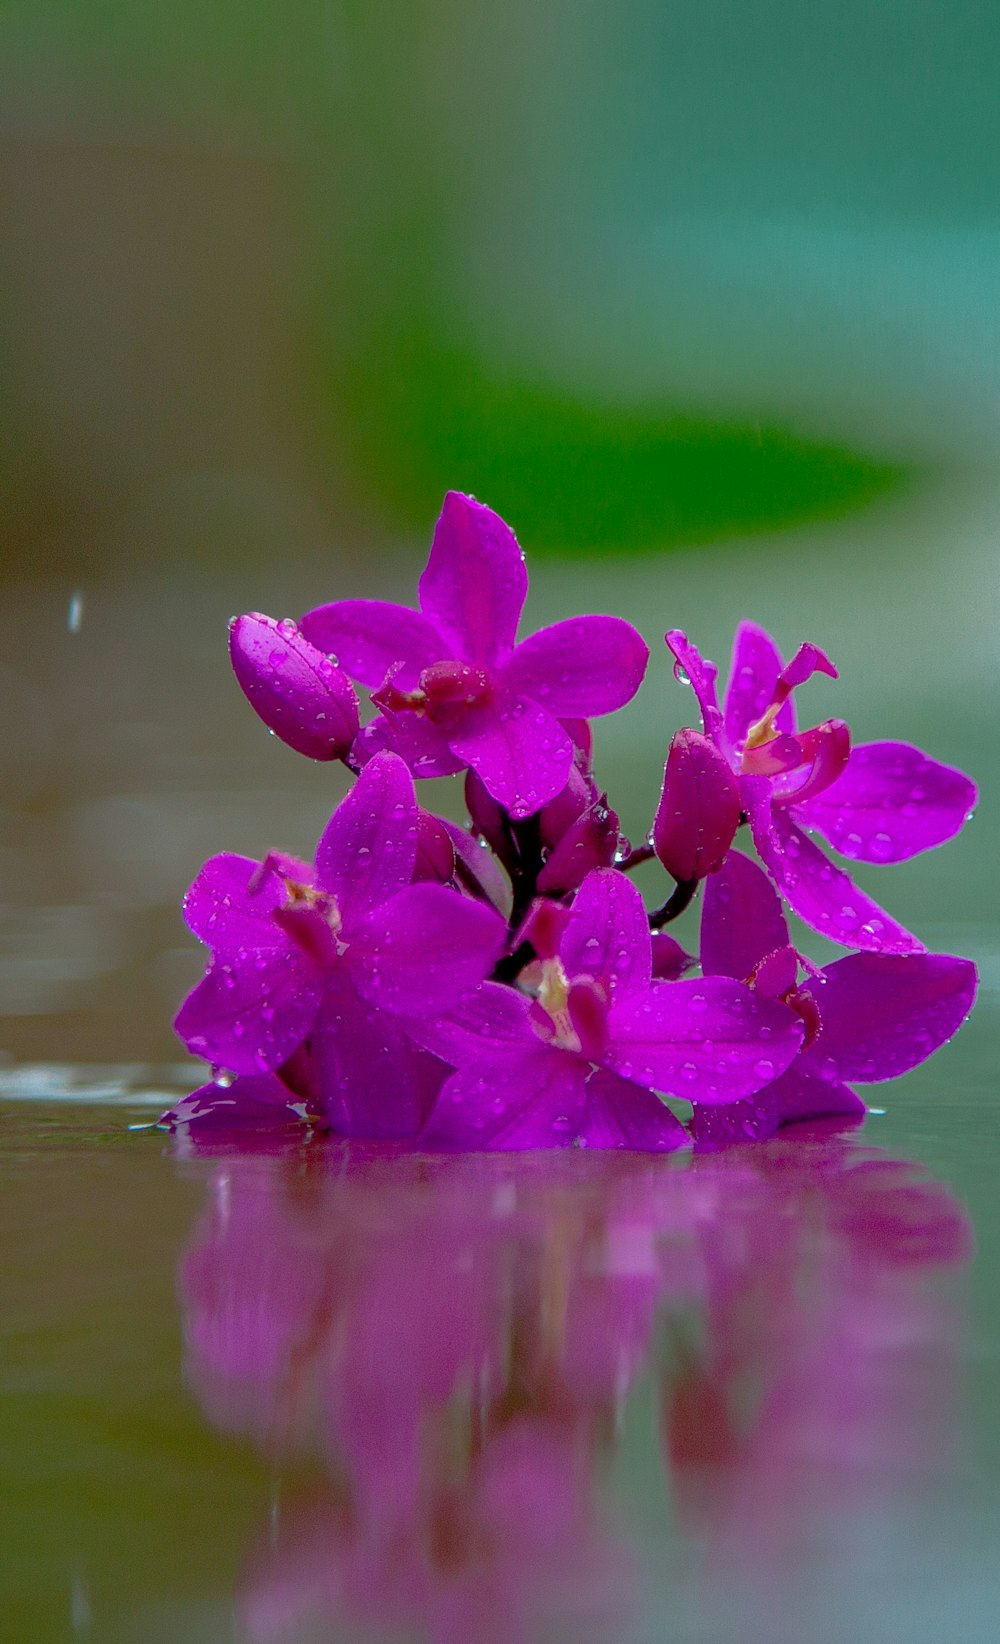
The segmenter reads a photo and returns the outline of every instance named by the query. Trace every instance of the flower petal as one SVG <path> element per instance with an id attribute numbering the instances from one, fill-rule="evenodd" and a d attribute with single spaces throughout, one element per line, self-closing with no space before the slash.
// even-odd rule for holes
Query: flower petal
<path id="1" fill-rule="evenodd" d="M 782 666 L 779 649 L 771 636 L 754 622 L 740 622 L 735 635 L 728 686 L 724 706 L 725 735 L 731 748 L 738 751 L 746 739 L 750 727 L 760 719 L 771 703 Z M 775 724 L 778 732 L 795 733 L 795 717 L 792 699 L 788 698 L 777 713 Z"/>
<path id="2" fill-rule="evenodd" d="M 307 884 L 312 879 L 312 870 L 306 865 L 275 857 L 262 863 L 231 853 L 222 853 L 206 861 L 183 900 L 183 913 L 188 926 L 198 938 L 216 951 L 234 952 L 240 948 L 266 949 L 285 947 L 286 938 L 272 917 L 274 911 L 287 901 L 287 888 L 279 870 L 279 863 L 301 871 Z"/>
<path id="3" fill-rule="evenodd" d="M 724 1146 L 765 1140 L 775 1134 L 780 1124 L 777 1102 L 772 1094 L 775 1087 L 772 1083 L 751 1096 L 730 1103 L 720 1104 L 695 1102 L 690 1123 L 691 1136 L 698 1149 L 712 1150 Z"/>
<path id="4" fill-rule="evenodd" d="M 568 977 L 588 975 L 603 986 L 610 1001 L 647 988 L 651 979 L 651 948 L 648 921 L 642 898 L 635 885 L 621 872 L 608 868 L 589 872 L 578 892 L 560 942 L 560 956 Z"/>
<path id="5" fill-rule="evenodd" d="M 849 726 L 842 720 L 829 720 L 803 733 L 796 739 L 802 758 L 811 762 L 803 775 L 801 771 L 781 772 L 772 786 L 772 802 L 776 804 L 794 804 L 805 803 L 834 785 L 848 764 L 851 748 Z"/>
<path id="6" fill-rule="evenodd" d="M 301 630 L 310 644 L 325 653 L 331 653 L 348 674 L 370 688 L 381 686 L 393 665 L 400 665 L 394 682 L 402 689 L 415 689 L 421 670 L 446 656 L 447 647 L 431 622 L 421 613 L 395 603 L 365 599 L 332 602 L 308 612 L 301 620 Z"/>
<path id="7" fill-rule="evenodd" d="M 834 1117 L 860 1121 L 867 1111 L 864 1101 L 845 1084 L 836 1079 L 826 1079 L 806 1064 L 805 1057 L 800 1057 L 781 1077 L 760 1094 L 774 1100 L 779 1125 Z"/>
<path id="8" fill-rule="evenodd" d="M 674 674 L 681 682 L 689 684 L 693 689 L 701 711 L 704 732 L 716 745 L 720 744 L 724 736 L 723 718 L 718 706 L 716 684 L 718 669 L 716 665 L 703 657 L 682 630 L 670 630 L 665 636 L 665 642 L 675 657 Z"/>
<path id="9" fill-rule="evenodd" d="M 569 827 L 548 854 L 537 880 L 537 890 L 545 895 L 562 894 L 577 888 L 591 870 L 609 866 L 614 859 L 620 838 L 618 815 L 609 809 L 602 799 L 595 803 Z"/>
<path id="10" fill-rule="evenodd" d="M 576 1140 L 586 1101 L 587 1064 L 578 1057 L 560 1050 L 540 1046 L 499 1059 L 491 1059 L 456 1072 L 444 1085 L 421 1141 L 428 1147 L 523 1150 L 571 1146 Z"/>
<path id="11" fill-rule="evenodd" d="M 752 835 L 758 852 L 791 908 L 803 921 L 832 940 L 851 948 L 898 954 L 924 951 L 924 945 L 870 898 L 797 827 L 786 810 L 771 805 L 768 778 L 745 778 L 741 784 L 744 805 L 749 812 Z"/>
<path id="12" fill-rule="evenodd" d="M 417 808 L 412 777 L 402 759 L 385 751 L 376 755 L 363 769 L 354 786 L 333 813 L 316 849 L 316 883 L 335 896 L 345 920 L 350 920 L 381 904 L 411 881 L 416 858 Z"/>
<path id="13" fill-rule="evenodd" d="M 303 1127 L 303 1115 L 293 1104 L 295 1097 L 274 1073 L 239 1076 L 227 1086 L 210 1081 L 182 1099 L 160 1117 L 159 1126 L 173 1130 L 182 1126 L 198 1132 L 250 1128 Z"/>
<path id="14" fill-rule="evenodd" d="M 191 1053 L 241 1075 L 277 1069 L 307 1036 L 315 1017 L 321 993 L 319 971 L 286 940 L 278 950 L 245 953 L 239 962 L 218 958 L 210 967 L 202 981 L 191 991 L 174 1020 L 175 1029 Z"/>
<path id="15" fill-rule="evenodd" d="M 530 1000 L 526 995 L 507 985 L 486 980 L 444 1016 L 419 1019 L 407 1024 L 410 1035 L 445 1062 L 456 1068 L 482 1063 L 484 1059 L 503 1057 L 519 1050 L 537 1048 L 538 1040 L 529 1020 Z"/>
<path id="16" fill-rule="evenodd" d="M 537 700 L 558 716 L 586 718 L 615 711 L 633 698 L 642 682 L 650 652 L 643 638 L 630 624 L 617 617 L 597 614 L 576 616 L 539 631 L 517 646 L 503 673 L 510 692 Z"/>
<path id="17" fill-rule="evenodd" d="M 652 975 L 654 979 L 671 981 L 679 979 L 687 971 L 698 965 L 698 959 L 687 952 L 677 940 L 664 930 L 651 933 Z"/>
<path id="18" fill-rule="evenodd" d="M 494 710 L 479 709 L 468 716 L 466 725 L 449 739 L 452 751 L 474 770 L 491 796 L 518 820 L 534 814 L 565 787 L 573 760 L 573 743 L 558 721 L 543 707 L 525 698 L 501 699 Z"/>
<path id="19" fill-rule="evenodd" d="M 800 1048 L 801 1026 L 786 1006 L 757 996 L 742 983 L 721 978 L 654 983 L 648 991 L 621 1000 L 612 1007 L 609 1020 L 610 1044 L 607 1062 L 627 1078 L 690 1101 L 727 1102 L 752 1093 L 784 1071 Z"/>
<path id="20" fill-rule="evenodd" d="M 511 888 L 496 858 L 485 842 L 457 824 L 445 819 L 436 819 L 441 821 L 450 840 L 455 854 L 459 882 L 465 890 L 477 885 L 483 897 L 506 916 L 510 912 Z"/>
<path id="21" fill-rule="evenodd" d="M 453 775 L 463 770 L 465 762 L 453 754 L 443 731 L 421 713 L 402 710 L 385 710 L 364 727 L 353 745 L 352 756 L 356 763 L 365 766 L 379 753 L 390 752 L 401 757 L 415 779 L 426 779 Z"/>
<path id="22" fill-rule="evenodd" d="M 725 1144 L 765 1140 L 787 1124 L 825 1119 L 837 1119 L 856 1123 L 863 1118 L 867 1110 L 864 1103 L 847 1085 L 826 1081 L 802 1068 L 798 1058 L 785 1073 L 754 1095 L 727 1105 L 696 1104 L 691 1118 L 691 1133 L 698 1146 L 717 1147 Z"/>
<path id="23" fill-rule="evenodd" d="M 976 990 L 976 967 L 971 961 L 946 955 L 922 954 L 899 956 L 858 952 L 833 963 L 805 985 L 815 999 L 822 1019 L 820 1035 L 801 1060 L 803 1068 L 817 1070 L 830 1079 L 865 1082 L 890 1079 L 921 1063 L 955 1033 L 972 1008 Z"/>
<path id="24" fill-rule="evenodd" d="M 268 728 L 289 746 L 308 757 L 323 761 L 344 757 L 358 732 L 358 701 L 346 674 L 334 662 L 309 642 L 294 623 L 251 612 L 232 621 L 229 638 L 230 658 L 236 678 L 248 701 Z"/>
<path id="25" fill-rule="evenodd" d="M 358 1137 L 387 1138 L 415 1135 L 423 1126 L 447 1071 L 442 1063 L 410 1039 L 399 1021 L 360 998 L 346 972 L 329 974 L 311 1043 L 321 1106 L 331 1126 L 341 1134 Z"/>
<path id="26" fill-rule="evenodd" d="M 688 1132 L 666 1105 L 648 1089 L 605 1068 L 595 1068 L 588 1077 L 585 1089 L 585 1106 L 578 1122 L 575 1140 L 579 1147 L 625 1149 L 648 1152 L 671 1151 L 690 1145 Z"/>
<path id="27" fill-rule="evenodd" d="M 898 862 L 940 844 L 958 833 L 978 800 L 975 784 L 961 772 L 934 760 L 912 745 L 896 742 L 879 742 L 855 746 L 843 774 L 823 791 L 800 805 L 792 794 L 796 818 L 804 827 L 817 829 L 847 858 L 878 862 Z"/>
<path id="28" fill-rule="evenodd" d="M 487 977 L 506 943 L 506 924 L 495 910 L 444 886 L 424 883 L 409 887 L 368 912 L 352 926 L 348 960 L 358 991 L 371 1003 L 398 1015 L 443 1014 Z"/>
<path id="29" fill-rule="evenodd" d="M 703 972 L 706 976 L 719 975 L 747 980 L 757 965 L 768 953 L 787 946 L 790 939 L 780 900 L 764 869 L 740 852 L 733 850 L 718 873 L 709 877 L 705 883 L 701 925 L 700 955 Z"/>
<path id="30" fill-rule="evenodd" d="M 430 556 L 419 585 L 421 610 L 446 643 L 449 655 L 467 662 L 490 666 L 504 662 L 512 650 L 528 584 L 526 567 L 513 532 L 495 512 L 467 496 L 449 491 L 436 527 Z"/>

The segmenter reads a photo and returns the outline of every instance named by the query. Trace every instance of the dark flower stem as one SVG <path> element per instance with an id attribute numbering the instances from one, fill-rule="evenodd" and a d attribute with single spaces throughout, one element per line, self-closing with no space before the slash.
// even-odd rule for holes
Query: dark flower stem
<path id="1" fill-rule="evenodd" d="M 513 895 L 510 923 L 511 935 L 516 932 L 537 893 L 537 883 L 543 864 L 540 818 L 537 814 L 518 821 L 505 817 L 505 826 L 510 833 L 516 852 L 516 865 L 511 875 Z"/>
<path id="2" fill-rule="evenodd" d="M 654 858 L 655 854 L 654 847 L 648 843 L 634 848 L 620 861 L 616 861 L 614 865 L 620 872 L 628 872 L 642 864 Z"/>
<path id="3" fill-rule="evenodd" d="M 658 930 L 679 916 L 690 904 L 697 888 L 698 880 L 687 881 L 681 880 L 676 883 L 674 890 L 668 899 L 660 908 L 649 914 L 649 926 L 652 931 Z"/>

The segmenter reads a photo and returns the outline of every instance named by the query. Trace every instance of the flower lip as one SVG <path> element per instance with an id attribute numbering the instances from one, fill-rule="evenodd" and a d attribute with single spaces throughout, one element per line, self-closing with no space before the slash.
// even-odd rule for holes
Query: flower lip
<path id="1" fill-rule="evenodd" d="M 431 719 L 447 717 L 448 711 L 457 708 L 472 708 L 490 705 L 495 689 L 493 678 L 484 668 L 458 660 L 444 660 L 425 667 L 420 676 L 419 686 L 425 701 L 425 710 Z"/>
<path id="2" fill-rule="evenodd" d="M 796 687 L 804 683 L 816 672 L 822 672 L 833 678 L 838 678 L 838 671 L 823 651 L 809 641 L 800 646 L 790 661 L 780 672 L 774 686 L 771 701 L 758 720 L 749 726 L 744 745 L 744 755 L 775 739 L 779 735 L 775 722 L 782 707 Z"/>

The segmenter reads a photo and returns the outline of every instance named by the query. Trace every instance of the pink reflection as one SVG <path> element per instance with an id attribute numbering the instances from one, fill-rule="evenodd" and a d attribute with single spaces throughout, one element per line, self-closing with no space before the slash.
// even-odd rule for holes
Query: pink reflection
<path id="1" fill-rule="evenodd" d="M 650 1377 L 659 1393 L 661 1449 L 679 1532 L 738 1580 L 794 1571 L 822 1520 L 920 1478 L 946 1437 L 956 1325 L 954 1289 L 934 1276 L 967 1261 L 971 1239 L 959 1204 L 911 1167 L 818 1131 L 811 1140 L 776 1141 L 674 1164 L 633 1155 L 415 1157 L 340 1145 L 225 1158 L 212 1177 L 212 1205 L 181 1268 L 190 1380 L 213 1423 L 252 1436 L 279 1468 L 302 1456 L 319 1469 L 310 1485 L 283 1492 L 277 1521 L 247 1565 L 238 1597 L 244 1629 L 253 1640 L 290 1639 L 303 1624 L 401 1629 L 443 1644 L 516 1644 L 569 1627 L 574 1639 L 620 1637 L 643 1586 L 608 1479 L 636 1383 Z"/>

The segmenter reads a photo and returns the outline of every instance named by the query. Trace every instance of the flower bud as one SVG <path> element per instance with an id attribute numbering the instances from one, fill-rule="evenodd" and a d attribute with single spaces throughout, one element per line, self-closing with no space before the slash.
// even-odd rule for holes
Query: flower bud
<path id="1" fill-rule="evenodd" d="M 662 794 L 654 822 L 652 841 L 658 859 L 677 881 L 697 881 L 720 868 L 733 841 L 740 817 L 739 785 L 726 759 L 705 736 L 689 728 L 675 733 L 666 762 Z"/>
<path id="2" fill-rule="evenodd" d="M 258 612 L 236 617 L 230 625 L 230 657 L 237 680 L 249 702 L 268 728 L 296 751 L 316 760 L 328 761 L 343 757 L 349 750 L 359 729 L 357 698 L 346 676 L 333 660 L 310 644 L 293 621 L 279 621 Z"/>

